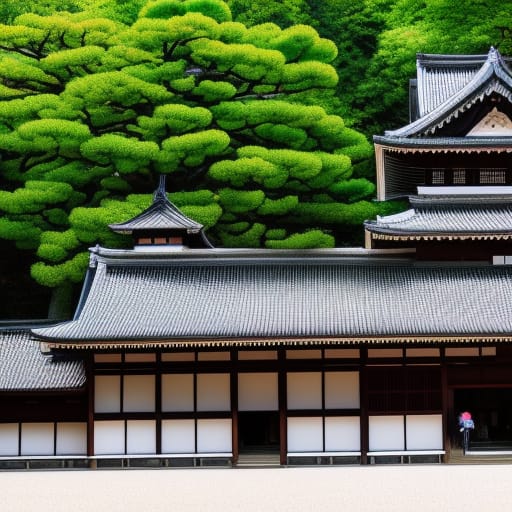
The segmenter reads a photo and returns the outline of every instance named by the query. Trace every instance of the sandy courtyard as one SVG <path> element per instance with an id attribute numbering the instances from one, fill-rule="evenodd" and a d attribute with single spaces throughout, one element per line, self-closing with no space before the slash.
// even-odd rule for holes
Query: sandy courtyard
<path id="1" fill-rule="evenodd" d="M 428 466 L 347 467 L 252 469 L 184 469 L 127 470 L 0 472 L 0 511 L 5 512 L 40 511 L 63 512 L 100 511 L 111 512 L 240 511 L 384 511 L 449 511 L 454 510 L 487 511 L 512 509 L 512 466 Z"/>

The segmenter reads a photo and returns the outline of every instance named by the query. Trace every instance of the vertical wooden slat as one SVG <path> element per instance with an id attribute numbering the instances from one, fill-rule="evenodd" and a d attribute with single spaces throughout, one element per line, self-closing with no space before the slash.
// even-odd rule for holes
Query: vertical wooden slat
<path id="1" fill-rule="evenodd" d="M 162 451 L 162 439 L 161 441 L 162 430 L 161 426 L 162 422 L 162 388 L 161 390 L 162 382 L 162 375 L 161 354 L 159 351 L 156 355 L 155 387 L 155 413 L 156 427 L 155 431 L 156 439 L 156 453 L 161 455 Z"/>
<path id="2" fill-rule="evenodd" d="M 441 382 L 442 404 L 442 419 L 443 441 L 443 448 L 445 451 L 445 462 L 449 461 L 451 454 L 451 448 L 449 422 L 451 413 L 450 410 L 453 409 L 453 403 L 450 407 L 450 391 L 448 388 L 448 368 L 443 358 L 441 369 Z"/>

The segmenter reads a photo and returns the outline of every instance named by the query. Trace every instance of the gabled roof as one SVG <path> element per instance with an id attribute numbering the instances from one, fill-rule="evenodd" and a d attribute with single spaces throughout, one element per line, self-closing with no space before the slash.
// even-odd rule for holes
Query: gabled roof
<path id="1" fill-rule="evenodd" d="M 409 198 L 411 209 L 398 214 L 384 217 L 378 217 L 377 220 L 365 222 L 365 228 L 372 233 L 374 239 L 384 239 L 403 240 L 410 239 L 418 240 L 469 239 L 512 239 L 512 198 L 508 196 L 489 196 L 485 195 L 475 196 L 464 195 L 458 196 L 431 196 L 423 195 Z"/>
<path id="2" fill-rule="evenodd" d="M 342 257 L 336 250 L 282 253 L 278 258 L 265 251 L 242 255 L 236 250 L 231 257 L 226 250 L 220 256 L 215 249 L 201 252 L 203 257 L 188 258 L 176 255 L 167 258 L 141 259 L 116 257 L 116 251 L 99 249 L 97 253 L 98 264 L 93 285 L 78 318 L 73 321 L 34 330 L 35 335 L 47 341 L 51 348 L 92 348 L 97 349 L 159 347 L 182 347 L 276 345 L 414 341 L 434 342 L 443 339 L 471 341 L 512 340 L 512 267 L 470 266 L 459 265 L 445 266 L 420 264 L 413 261 L 349 256 Z"/>
<path id="3" fill-rule="evenodd" d="M 56 359 L 53 355 L 41 353 L 41 343 L 33 337 L 28 329 L 0 329 L 0 391 L 47 391 L 80 389 L 85 383 L 85 371 L 83 362 L 74 360 Z"/>
<path id="4" fill-rule="evenodd" d="M 113 224 L 109 226 L 113 231 L 131 235 L 134 231 L 157 230 L 183 230 L 189 233 L 199 233 L 204 227 L 186 216 L 175 206 L 170 202 L 166 194 L 165 187 L 165 177 L 161 175 L 159 186 L 155 192 L 151 206 L 132 219 L 123 223 L 117 224 Z"/>
<path id="5" fill-rule="evenodd" d="M 419 54 L 417 64 L 418 77 L 417 82 L 418 106 L 420 118 L 402 128 L 386 132 L 386 136 L 393 137 L 412 137 L 425 136 L 433 133 L 486 96 L 496 93 L 512 101 L 512 78 L 511 71 L 507 64 L 510 59 L 504 59 L 496 49 L 491 48 L 487 56 L 429 55 Z"/>

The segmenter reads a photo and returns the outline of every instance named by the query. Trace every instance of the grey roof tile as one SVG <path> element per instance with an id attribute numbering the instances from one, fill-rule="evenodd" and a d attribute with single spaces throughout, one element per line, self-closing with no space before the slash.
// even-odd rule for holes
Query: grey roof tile
<path id="1" fill-rule="evenodd" d="M 422 137 L 434 134 L 436 130 L 449 122 L 474 103 L 495 92 L 512 101 L 512 75 L 507 63 L 510 59 L 505 59 L 492 47 L 487 56 L 437 56 L 431 55 L 423 59 L 419 56 L 417 64 L 418 75 L 417 79 L 418 105 L 420 117 L 411 123 L 396 130 L 386 131 L 386 135 L 392 137 Z"/>
<path id="2" fill-rule="evenodd" d="M 40 342 L 33 337 L 28 329 L 22 330 L 17 329 L 13 330 L 0 330 L 0 391 L 64 390 L 81 388 L 85 382 L 85 370 L 82 362 L 74 360 L 56 360 L 53 356 L 43 354 L 40 349 Z"/>
<path id="3" fill-rule="evenodd" d="M 376 221 L 366 221 L 365 226 L 370 232 L 403 235 L 408 234 L 415 235 L 421 234 L 425 235 L 442 234 L 449 236 L 455 236 L 463 234 L 504 234 L 512 236 L 512 202 L 510 197 L 471 196 L 449 197 L 419 196 L 410 198 L 411 209 L 402 213 L 384 217 L 378 217 Z"/>
<path id="4" fill-rule="evenodd" d="M 115 263 L 100 257 L 95 279 L 80 315 L 75 321 L 35 330 L 35 334 L 49 340 L 78 342 L 87 340 L 114 341 L 136 340 L 142 343 L 149 340 L 228 339 L 292 337 L 331 337 L 442 334 L 447 335 L 512 333 L 512 267 L 435 266 L 413 264 L 409 261 L 397 263 L 346 260 L 342 258 L 319 261 L 315 258 L 252 259 L 191 261 L 175 259 L 169 262 L 130 264 Z"/>

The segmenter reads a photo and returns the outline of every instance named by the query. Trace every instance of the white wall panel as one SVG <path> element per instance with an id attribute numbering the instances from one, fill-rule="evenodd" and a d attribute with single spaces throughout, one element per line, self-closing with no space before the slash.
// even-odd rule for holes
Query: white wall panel
<path id="1" fill-rule="evenodd" d="M 193 374 L 164 374 L 162 377 L 162 410 L 165 412 L 189 412 L 194 410 L 194 393 Z"/>
<path id="2" fill-rule="evenodd" d="M 54 455 L 54 423 L 23 423 L 21 431 L 21 455 Z"/>
<path id="3" fill-rule="evenodd" d="M 323 450 L 323 426 L 321 417 L 290 417 L 287 421 L 288 452 L 315 452 Z"/>
<path id="4" fill-rule="evenodd" d="M 278 410 L 278 373 L 240 373 L 238 380 L 238 407 L 240 411 L 265 411 Z"/>
<path id="5" fill-rule="evenodd" d="M 162 420 L 162 437 L 161 441 L 163 453 L 195 453 L 195 423 L 193 419 L 180 419 L 176 420 Z"/>
<path id="6" fill-rule="evenodd" d="M 404 417 L 400 415 L 394 416 L 369 416 L 369 447 L 370 451 L 405 450 L 404 439 Z"/>
<path id="7" fill-rule="evenodd" d="M 8 423 L 4 424 L 0 424 L 0 456 L 18 456 L 19 428 L 17 423 Z"/>
<path id="8" fill-rule="evenodd" d="M 59 455 L 87 455 L 87 425 L 85 422 L 57 423 L 56 454 Z"/>
<path id="9" fill-rule="evenodd" d="M 325 447 L 326 451 L 360 451 L 360 417 L 325 417 Z"/>
<path id="10" fill-rule="evenodd" d="M 410 415 L 406 416 L 406 428 L 407 450 L 439 450 L 443 448 L 442 415 Z"/>
<path id="11" fill-rule="evenodd" d="M 120 412 L 120 376 L 95 376 L 95 412 L 101 413 L 116 412 Z"/>
<path id="12" fill-rule="evenodd" d="M 227 411 L 231 410 L 230 390 L 230 374 L 197 374 L 197 411 Z"/>
<path id="13" fill-rule="evenodd" d="M 123 412 L 155 412 L 155 375 L 124 375 L 123 398 Z"/>
<path id="14" fill-rule="evenodd" d="M 321 409 L 322 405 L 322 391 L 321 387 L 322 383 L 320 372 L 291 372 L 287 374 L 287 403 L 288 409 Z"/>
<path id="15" fill-rule="evenodd" d="M 125 425 L 123 420 L 117 420 L 113 421 L 94 421 L 94 449 L 95 455 L 107 455 L 124 454 L 125 450 Z"/>
<path id="16" fill-rule="evenodd" d="M 199 453 L 207 453 L 228 452 L 232 452 L 232 424 L 231 419 L 202 419 L 197 421 L 197 449 Z"/>
<path id="17" fill-rule="evenodd" d="M 156 420 L 127 420 L 127 454 L 156 454 Z"/>
<path id="18" fill-rule="evenodd" d="M 325 407 L 328 409 L 355 409 L 360 407 L 359 378 L 359 372 L 325 372 Z"/>

